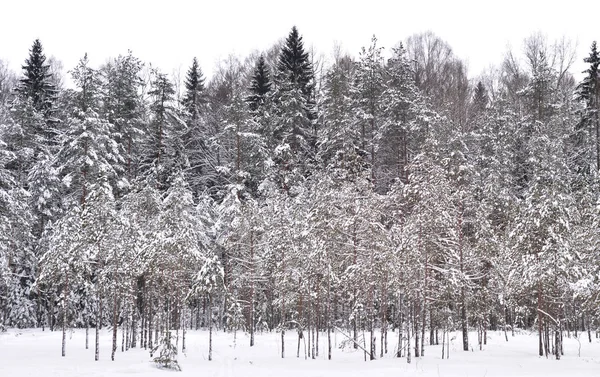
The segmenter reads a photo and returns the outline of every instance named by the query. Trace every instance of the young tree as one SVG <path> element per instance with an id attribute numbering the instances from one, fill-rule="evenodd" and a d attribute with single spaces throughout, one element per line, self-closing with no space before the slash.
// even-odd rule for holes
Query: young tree
<path id="1" fill-rule="evenodd" d="M 385 89 L 384 75 L 385 75 L 382 52 L 382 48 L 377 46 L 377 39 L 373 35 L 369 48 L 362 48 L 359 60 L 356 65 L 355 78 L 352 89 L 353 99 L 353 107 L 356 113 L 356 126 L 360 131 L 360 153 L 368 156 L 368 160 L 371 172 L 371 179 L 376 188 L 380 187 L 376 174 L 377 174 L 379 163 L 377 160 L 377 154 L 381 140 L 381 136 L 380 129 L 382 125 L 383 109 L 383 93 Z"/>

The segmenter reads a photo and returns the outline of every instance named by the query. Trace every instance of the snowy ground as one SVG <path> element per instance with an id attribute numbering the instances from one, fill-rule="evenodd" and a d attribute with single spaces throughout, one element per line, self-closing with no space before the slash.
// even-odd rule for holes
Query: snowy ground
<path id="1" fill-rule="evenodd" d="M 333 360 L 326 360 L 326 336 L 321 335 L 321 354 L 317 360 L 296 359 L 296 336 L 294 331 L 286 334 L 286 359 L 280 359 L 280 335 L 276 333 L 257 334 L 256 347 L 249 348 L 247 335 L 238 333 L 237 346 L 233 346 L 233 335 L 216 332 L 215 337 L 213 361 L 207 361 L 208 343 L 208 332 L 188 332 L 188 349 L 186 355 L 180 355 L 181 376 L 232 376 L 256 377 L 283 376 L 287 377 L 384 376 L 545 376 L 600 376 L 600 340 L 594 338 L 592 344 L 587 343 L 587 337 L 581 337 L 581 357 L 577 356 L 579 345 L 576 339 L 565 338 L 565 354 L 560 361 L 537 357 L 537 339 L 535 334 L 518 334 L 506 343 L 502 333 L 488 333 L 488 344 L 482 351 L 464 352 L 459 350 L 460 346 L 458 332 L 452 342 L 449 360 L 441 360 L 441 346 L 427 346 L 425 358 L 415 359 L 408 365 L 405 358 L 398 359 L 388 355 L 381 359 L 365 362 L 362 351 L 334 349 Z M 138 349 L 132 349 L 124 353 L 119 350 L 114 362 L 110 361 L 111 338 L 108 331 L 102 331 L 100 362 L 94 362 L 93 334 L 90 330 L 90 349 L 85 349 L 85 333 L 82 329 L 68 333 L 66 358 L 61 357 L 61 333 L 37 330 L 13 330 L 0 334 L 0 376 L 18 377 L 23 376 L 62 376 L 66 377 L 103 376 L 164 376 L 174 372 L 157 369 L 150 360 L 148 352 Z M 338 333 L 335 338 L 338 345 L 344 338 Z M 471 341 L 476 342 L 476 335 L 472 333 Z"/>

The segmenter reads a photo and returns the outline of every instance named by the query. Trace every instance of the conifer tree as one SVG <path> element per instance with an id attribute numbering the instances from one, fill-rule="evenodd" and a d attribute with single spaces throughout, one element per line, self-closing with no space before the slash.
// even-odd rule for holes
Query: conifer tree
<path id="1" fill-rule="evenodd" d="M 356 167 L 354 162 L 357 161 L 360 138 L 359 132 L 352 121 L 352 111 L 351 88 L 354 71 L 354 61 L 348 56 L 336 57 L 336 63 L 330 68 L 325 77 L 323 112 L 323 131 L 320 136 L 319 143 L 319 154 L 325 165 L 334 164 L 350 170 Z"/>
<path id="2" fill-rule="evenodd" d="M 190 183 L 192 190 L 196 193 L 205 189 L 202 178 L 206 173 L 207 137 L 205 126 L 205 116 L 204 112 L 207 101 L 207 96 L 205 92 L 205 80 L 196 58 L 194 58 L 185 78 L 185 93 L 182 103 L 185 110 L 184 118 L 186 123 L 187 128 L 182 136 L 186 156 L 190 162 L 190 167 L 186 170 L 187 180 Z"/>
<path id="3" fill-rule="evenodd" d="M 143 106 L 139 93 L 142 82 L 140 73 L 144 64 L 129 51 L 127 55 L 118 57 L 109 61 L 101 70 L 104 80 L 102 103 L 102 114 L 113 127 L 115 141 L 123 148 L 125 160 L 122 171 L 124 178 L 131 182 L 135 177 L 140 156 L 139 148 L 143 124 L 142 120 Z M 114 193 L 119 197 L 120 192 Z M 122 189 L 128 188 L 126 184 Z"/>
<path id="4" fill-rule="evenodd" d="M 293 27 L 284 44 L 279 55 L 275 75 L 275 89 L 273 93 L 273 100 L 275 107 L 275 112 L 273 120 L 272 135 L 274 148 L 271 153 L 271 160 L 275 163 L 270 173 L 275 181 L 279 182 L 280 187 L 287 191 L 304 177 L 309 174 L 310 166 L 315 160 L 317 142 L 316 117 L 314 91 L 314 74 L 312 65 L 309 60 L 309 55 L 304 50 L 302 39 L 296 27 Z"/>
<path id="5" fill-rule="evenodd" d="M 251 84 L 249 89 L 250 93 L 246 100 L 248 103 L 251 111 L 257 111 L 260 106 L 266 103 L 268 93 L 271 91 L 271 84 L 269 70 L 265 62 L 264 56 L 260 55 L 253 73 Z"/>
<path id="6" fill-rule="evenodd" d="M 312 64 L 309 59 L 309 55 L 304 49 L 303 41 L 295 25 L 290 32 L 281 50 L 276 67 L 276 78 L 280 90 L 292 91 L 297 90 L 299 91 L 303 100 L 302 106 L 312 126 L 317 116 L 315 108 L 315 97 L 314 72 Z M 315 133 L 314 137 L 316 137 L 316 132 L 309 127 L 306 131 L 310 133 Z"/>
<path id="7" fill-rule="evenodd" d="M 192 65 L 188 70 L 184 84 L 186 90 L 183 101 L 183 104 L 185 108 L 192 120 L 196 120 L 200 114 L 202 105 L 205 103 L 204 92 L 205 88 L 204 83 L 205 79 L 196 57 L 193 57 Z"/>
<path id="8" fill-rule="evenodd" d="M 314 89 L 314 74 L 312 65 L 309 59 L 309 55 L 304 49 L 303 41 L 296 27 L 294 26 L 286 39 L 284 46 L 282 47 L 277 66 L 278 73 L 283 76 L 281 79 L 286 80 L 299 86 L 303 94 L 307 99 L 312 96 Z"/>
<path id="9" fill-rule="evenodd" d="M 600 171 L 600 102 L 600 55 L 597 49 L 596 40 L 592 44 L 589 56 L 584 59 L 584 62 L 589 64 L 589 68 L 584 71 L 586 75 L 578 87 L 578 97 L 585 105 L 585 111 L 583 115 L 581 126 L 576 130 L 580 139 L 586 138 L 590 139 L 589 143 L 595 144 L 596 165 L 596 169 Z M 581 135 L 586 132 L 589 135 Z M 595 139 L 593 143 L 590 140 Z M 582 139 L 579 143 L 583 143 Z"/>
<path id="10" fill-rule="evenodd" d="M 377 45 L 377 38 L 373 35 L 372 42 L 368 49 L 363 47 L 356 68 L 355 78 L 352 89 L 353 107 L 355 110 L 355 125 L 360 131 L 360 145 L 361 153 L 369 156 L 368 160 L 371 170 L 371 180 L 378 188 L 377 177 L 378 164 L 377 157 L 377 153 L 381 139 L 381 132 L 383 113 L 383 95 L 385 88 L 385 72 L 383 63 L 382 48 Z"/>
<path id="11" fill-rule="evenodd" d="M 149 156 L 156 170 L 157 177 L 157 182 L 161 182 L 161 178 L 164 179 L 163 168 L 165 161 L 168 157 L 167 145 L 169 142 L 168 138 L 174 137 L 173 132 L 174 115 L 172 105 L 175 92 L 173 85 L 165 74 L 157 72 L 151 85 L 151 89 L 149 93 L 153 99 L 151 106 L 154 117 L 152 124 L 153 128 L 150 134 L 150 142 L 148 147 Z"/>
<path id="12" fill-rule="evenodd" d="M 51 82 L 50 65 L 46 63 L 46 57 L 43 52 L 43 48 L 39 39 L 36 39 L 31 47 L 29 58 L 25 60 L 25 65 L 22 66 L 24 76 L 20 81 L 17 91 L 25 98 L 29 99 L 36 110 L 43 114 L 46 119 L 51 115 L 52 111 L 53 103 L 56 97 L 56 88 Z"/>
<path id="13" fill-rule="evenodd" d="M 487 90 L 484 84 L 480 80 L 474 90 L 473 100 L 472 100 L 475 112 L 480 112 L 484 111 L 488 104 L 489 100 Z"/>
<path id="14" fill-rule="evenodd" d="M 73 94 L 75 102 L 70 115 L 65 122 L 66 129 L 61 138 L 61 146 L 57 154 L 57 163 L 62 179 L 66 186 L 65 191 L 67 197 L 72 200 L 70 204 L 79 202 L 80 205 L 84 206 L 89 187 L 95 183 L 99 178 L 108 179 L 115 189 L 119 184 L 119 174 L 124 162 L 121 151 L 122 147 L 114 141 L 112 126 L 107 120 L 99 115 L 101 87 L 100 73 L 89 66 L 89 62 L 86 54 L 71 73 L 76 89 Z M 69 198 L 74 194 L 76 198 Z"/>

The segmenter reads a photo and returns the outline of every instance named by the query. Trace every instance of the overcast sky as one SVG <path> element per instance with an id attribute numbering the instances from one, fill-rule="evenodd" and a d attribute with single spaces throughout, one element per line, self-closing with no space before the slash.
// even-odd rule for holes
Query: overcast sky
<path id="1" fill-rule="evenodd" d="M 522 39 L 538 31 L 545 33 L 550 40 L 565 36 L 577 43 L 577 64 L 573 70 L 578 72 L 584 69 L 583 60 L 593 39 L 600 39 L 600 1 L 588 0 L 551 1 L 513 0 L 494 1 L 420 0 L 409 1 L 389 0 L 342 1 L 317 0 L 291 1 L 287 0 L 259 1 L 226 0 L 194 1 L 177 0 L 159 1 L 108 0 L 94 1 L 76 0 L 4 0 L 0 5 L 0 59 L 7 61 L 14 70 L 19 70 L 34 39 L 39 37 L 48 57 L 53 56 L 62 61 L 66 70 L 73 68 L 86 51 L 93 65 L 100 66 L 107 58 L 125 54 L 130 48 L 135 56 L 170 73 L 179 67 L 185 72 L 193 57 L 197 56 L 205 73 L 210 76 L 218 60 L 233 54 L 244 56 L 254 50 L 263 50 L 287 35 L 292 26 L 296 24 L 307 46 L 330 57 L 335 42 L 340 43 L 345 51 L 357 56 L 361 46 L 367 46 L 374 33 L 382 46 L 389 48 L 415 33 L 431 30 L 450 44 L 456 55 L 468 62 L 470 75 L 475 76 L 491 64 L 498 64 L 509 47 L 516 51 L 522 51 Z"/>

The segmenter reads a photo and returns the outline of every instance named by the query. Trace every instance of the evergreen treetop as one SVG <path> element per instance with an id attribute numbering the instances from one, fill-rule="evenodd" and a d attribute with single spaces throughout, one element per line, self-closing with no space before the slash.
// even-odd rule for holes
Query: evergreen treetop
<path id="1" fill-rule="evenodd" d="M 183 101 L 183 103 L 187 111 L 194 117 L 196 116 L 202 103 L 204 103 L 204 98 L 203 94 L 205 89 L 204 84 L 205 79 L 196 57 L 193 57 L 192 65 L 188 70 L 185 81 L 185 86 L 186 92 Z"/>
<path id="2" fill-rule="evenodd" d="M 265 103 L 266 95 L 271 91 L 271 83 L 267 66 L 263 55 L 261 55 L 258 60 L 253 74 L 251 84 L 249 88 L 250 94 L 246 100 L 248 103 L 251 110 L 256 111 L 260 105 Z"/>
<path id="3" fill-rule="evenodd" d="M 483 111 L 486 107 L 489 101 L 487 90 L 484 85 L 480 80 L 475 88 L 473 98 L 473 103 L 477 111 Z"/>
<path id="4" fill-rule="evenodd" d="M 313 67 L 309 59 L 309 55 L 304 49 L 302 38 L 299 34 L 295 25 L 288 36 L 279 56 L 277 67 L 278 72 L 281 76 L 280 80 L 286 80 L 292 84 L 298 85 L 303 95 L 307 98 L 311 98 L 313 93 L 314 87 L 313 83 L 314 77 Z"/>
<path id="5" fill-rule="evenodd" d="M 591 50 L 588 57 L 584 58 L 584 62 L 589 64 L 589 66 L 583 73 L 587 75 L 585 77 L 578 87 L 579 91 L 579 98 L 587 103 L 589 107 L 593 107 L 594 99 L 600 96 L 600 74 L 599 70 L 600 62 L 600 56 L 597 49 L 597 44 L 595 40 L 591 46 Z"/>
<path id="6" fill-rule="evenodd" d="M 42 112 L 46 118 L 50 114 L 56 93 L 56 88 L 51 82 L 50 65 L 46 63 L 46 57 L 43 52 L 43 48 L 39 39 L 36 39 L 33 44 L 28 57 L 22 67 L 24 76 L 20 81 L 17 91 L 24 97 L 30 100 L 36 110 Z"/>

